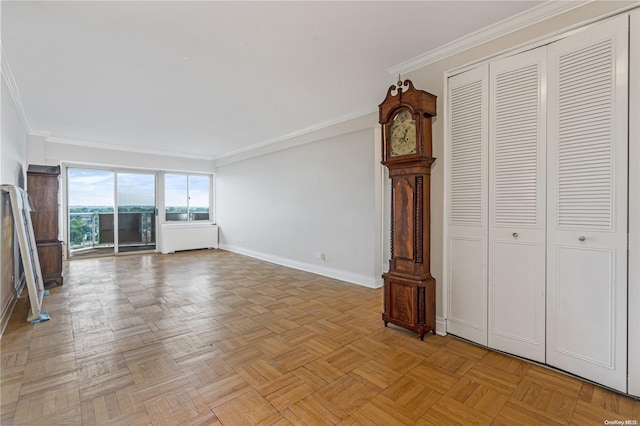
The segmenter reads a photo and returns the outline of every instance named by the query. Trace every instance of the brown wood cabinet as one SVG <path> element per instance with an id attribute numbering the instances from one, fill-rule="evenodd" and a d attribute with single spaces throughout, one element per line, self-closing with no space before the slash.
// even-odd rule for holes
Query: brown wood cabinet
<path id="1" fill-rule="evenodd" d="M 27 172 L 27 190 L 33 203 L 35 210 L 31 213 L 34 232 L 44 284 L 54 282 L 58 285 L 63 285 L 62 260 L 62 243 L 59 239 L 59 219 L 58 215 L 59 209 L 58 201 L 60 166 L 50 166 L 30 165 Z"/>

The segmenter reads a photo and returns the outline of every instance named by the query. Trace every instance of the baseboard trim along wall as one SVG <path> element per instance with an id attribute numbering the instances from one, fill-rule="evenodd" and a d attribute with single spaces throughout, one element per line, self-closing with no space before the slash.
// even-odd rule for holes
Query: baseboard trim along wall
<path id="1" fill-rule="evenodd" d="M 3 335 L 6 327 L 12 314 L 18 299 L 16 293 L 12 291 L 11 298 L 5 306 L 5 308 L 1 314 L 0 319 L 0 340 Z"/>
<path id="2" fill-rule="evenodd" d="M 23 274 L 18 285 L 18 291 L 14 290 L 11 292 L 10 299 L 5 305 L 3 310 L 0 315 L 0 340 L 4 333 L 6 327 L 12 314 L 19 299 L 19 295 L 22 291 L 26 282 L 25 276 Z"/>
<path id="3" fill-rule="evenodd" d="M 436 334 L 441 336 L 445 336 L 447 335 L 446 328 L 446 319 L 442 317 L 436 317 Z"/>
<path id="4" fill-rule="evenodd" d="M 383 282 L 375 277 L 364 275 L 313 264 L 308 263 L 254 251 L 231 245 L 221 243 L 219 246 L 222 249 L 283 266 L 316 274 L 343 281 L 350 283 L 356 284 L 371 288 L 378 288 L 382 287 Z"/>

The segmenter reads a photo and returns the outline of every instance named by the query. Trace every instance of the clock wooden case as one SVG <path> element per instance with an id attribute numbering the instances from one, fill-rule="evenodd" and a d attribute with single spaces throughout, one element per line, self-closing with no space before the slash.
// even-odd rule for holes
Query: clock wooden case
<path id="1" fill-rule="evenodd" d="M 435 160 L 432 156 L 432 119 L 436 114 L 436 96 L 415 88 L 409 79 L 389 87 L 385 100 L 379 106 L 379 121 L 382 126 L 383 165 L 387 166 L 392 183 L 391 198 L 391 256 L 388 272 L 384 274 L 384 308 L 382 316 L 385 325 L 391 323 L 418 333 L 421 339 L 430 331 L 435 333 L 435 280 L 430 273 L 430 170 Z"/>

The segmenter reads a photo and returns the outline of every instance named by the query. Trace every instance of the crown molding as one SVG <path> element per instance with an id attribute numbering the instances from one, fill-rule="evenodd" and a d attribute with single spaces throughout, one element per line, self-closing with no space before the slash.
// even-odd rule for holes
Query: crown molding
<path id="1" fill-rule="evenodd" d="M 8 88 L 11 97 L 22 122 L 28 133 L 32 133 L 31 123 L 20 94 L 8 57 L 4 48 L 0 42 L 0 48 L 1 54 L 0 65 L 2 77 Z"/>
<path id="2" fill-rule="evenodd" d="M 201 155 L 193 155 L 180 152 L 167 151 L 141 148 L 132 148 L 128 146 L 97 142 L 56 137 L 47 137 L 46 143 L 55 143 L 67 145 L 71 145 L 97 149 L 106 149 L 106 150 L 155 155 L 166 157 L 172 157 L 194 159 L 209 161 L 213 161 L 213 157 L 209 157 Z"/>
<path id="3" fill-rule="evenodd" d="M 30 136 L 36 136 L 40 137 L 47 138 L 49 137 L 51 133 L 47 131 L 37 130 L 31 130 L 29 133 Z"/>
<path id="4" fill-rule="evenodd" d="M 107 143 L 50 136 L 50 132 L 35 130 L 29 132 L 30 134 L 45 137 L 45 142 L 99 149 L 155 155 L 167 157 L 172 157 L 214 161 L 215 167 L 225 165 L 289 148 L 318 141 L 329 137 L 336 136 L 368 128 L 373 128 L 376 124 L 377 116 L 372 115 L 377 111 L 377 107 L 372 107 L 350 114 L 346 115 L 299 130 L 279 137 L 266 140 L 228 153 L 219 157 L 187 154 L 179 152 L 139 148 Z"/>
<path id="5" fill-rule="evenodd" d="M 29 132 L 29 134 L 46 138 L 45 143 L 53 143 L 98 149 L 155 155 L 167 157 L 172 157 L 214 161 L 215 167 L 226 165 L 240 161 L 264 155 L 293 147 L 315 142 L 327 138 L 341 135 L 369 128 L 374 128 L 377 123 L 377 107 L 372 107 L 327 121 L 275 138 L 269 139 L 228 153 L 219 157 L 185 154 L 185 153 L 132 147 L 107 143 L 50 136 L 50 132 L 35 130 Z"/>
<path id="6" fill-rule="evenodd" d="M 482 44 L 496 39 L 537 23 L 551 18 L 592 2 L 594 0 L 567 1 L 550 0 L 525 11 L 455 40 L 423 54 L 394 66 L 386 70 L 392 75 L 405 74 L 436 62 Z"/>
<path id="7" fill-rule="evenodd" d="M 297 131 L 274 138 L 268 139 L 258 143 L 228 153 L 222 156 L 215 158 L 215 167 L 221 166 L 290 148 L 318 141 L 330 137 L 353 132 L 367 128 L 373 128 L 378 118 L 372 115 L 377 112 L 377 106 L 368 108 L 311 126 L 302 129 Z"/>

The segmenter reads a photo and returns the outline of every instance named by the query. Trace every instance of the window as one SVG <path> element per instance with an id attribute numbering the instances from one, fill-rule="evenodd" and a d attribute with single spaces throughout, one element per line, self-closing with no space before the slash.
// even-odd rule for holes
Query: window
<path id="1" fill-rule="evenodd" d="M 166 221 L 183 221 L 206 220 L 210 220 L 210 176 L 201 175 L 165 174 L 165 199 Z"/>

